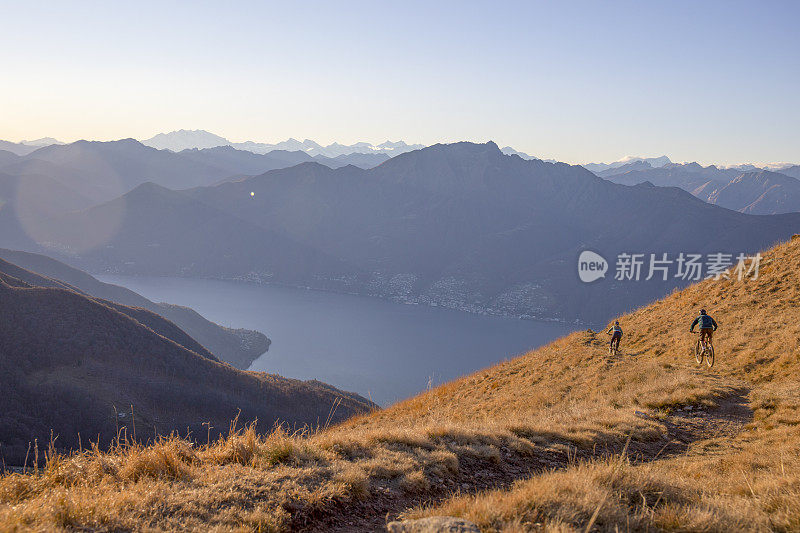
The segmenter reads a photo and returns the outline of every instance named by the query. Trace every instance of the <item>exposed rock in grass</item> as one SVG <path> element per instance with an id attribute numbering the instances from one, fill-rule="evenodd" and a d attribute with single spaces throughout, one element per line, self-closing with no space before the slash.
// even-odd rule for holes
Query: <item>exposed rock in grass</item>
<path id="1" fill-rule="evenodd" d="M 452 517 L 430 517 L 421 519 L 389 523 L 387 527 L 389 533 L 480 533 L 478 527 L 473 523 L 463 519 Z"/>

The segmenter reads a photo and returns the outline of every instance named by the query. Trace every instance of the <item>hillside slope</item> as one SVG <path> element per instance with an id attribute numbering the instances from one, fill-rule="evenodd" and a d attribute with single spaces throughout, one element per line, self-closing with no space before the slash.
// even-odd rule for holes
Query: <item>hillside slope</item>
<path id="1" fill-rule="evenodd" d="M 201 356 L 214 361 L 219 362 L 218 358 L 197 341 L 173 323 L 161 316 L 146 309 L 133 306 L 129 306 L 116 302 L 95 298 L 98 302 L 111 308 L 135 320 L 160 335 Z M 18 287 L 31 287 L 65 289 L 78 293 L 83 293 L 80 289 L 62 280 L 43 276 L 0 258 L 0 274 L 7 284 Z"/>
<path id="2" fill-rule="evenodd" d="M 257 331 L 223 327 L 208 320 L 190 308 L 164 303 L 156 303 L 126 288 L 102 282 L 82 271 L 44 255 L 4 249 L 0 248 L 0 257 L 25 269 L 65 282 L 75 289 L 88 295 L 132 307 L 140 307 L 161 315 L 174 323 L 203 346 L 212 352 L 220 359 L 240 369 L 246 370 L 254 360 L 267 351 L 271 342 L 266 336 Z M 36 286 L 40 284 L 33 281 L 28 281 Z"/>
<path id="3" fill-rule="evenodd" d="M 497 491 L 474 497 L 457 497 L 443 505 L 414 512 L 409 515 L 454 514 L 468 517 L 487 530 L 514 530 L 517 524 L 539 523 L 552 530 L 582 530 L 596 513 L 595 529 L 609 531 L 616 529 L 684 531 L 796 531 L 800 525 L 800 397 L 798 339 L 800 335 L 800 235 L 766 253 L 758 280 L 705 281 L 619 319 L 629 333 L 621 358 L 609 363 L 622 368 L 628 379 L 617 383 L 620 393 L 637 395 L 641 400 L 612 406 L 616 409 L 641 409 L 644 416 L 661 424 L 667 435 L 686 444 L 680 456 L 598 458 L 534 477 L 506 491 Z M 704 305 L 721 325 L 715 340 L 717 356 L 713 370 L 696 366 L 689 352 L 693 339 L 687 332 L 691 312 Z M 687 369 L 692 379 L 684 383 L 670 383 L 666 401 L 651 392 L 654 380 L 666 380 Z M 583 334 L 577 333 L 555 344 L 573 350 Z M 652 364 L 660 366 L 660 376 L 645 377 L 641 370 Z M 692 427 L 701 429 L 700 438 L 693 438 L 682 431 Z"/>
<path id="4" fill-rule="evenodd" d="M 620 356 L 608 355 L 605 335 L 581 330 L 533 352 L 437 388 L 385 410 L 354 419 L 315 435 L 291 437 L 279 431 L 260 441 L 250 431 L 194 450 L 188 459 L 180 440 L 149 448 L 118 449 L 107 455 L 86 454 L 54 458 L 41 477 L 14 475 L 0 480 L 0 518 L 6 523 L 77 528 L 140 529 L 142 523 L 156 530 L 213 528 L 231 530 L 377 531 L 387 518 L 445 514 L 464 515 L 487 531 L 796 530 L 800 522 L 800 387 L 797 346 L 800 329 L 800 237 L 766 252 L 758 278 L 707 280 L 619 318 L 626 332 Z M 706 307 L 721 325 L 716 337 L 717 361 L 713 369 L 698 366 L 689 351 L 695 339 L 687 330 L 700 306 Z M 145 458 L 166 456 L 169 466 L 140 467 Z M 97 464 L 109 465 L 101 475 L 85 476 L 79 473 L 97 470 Z M 136 483 L 127 482 L 132 469 L 141 474 Z M 233 460 L 234 449 L 247 450 Z"/>
<path id="5" fill-rule="evenodd" d="M 82 211 L 70 213 L 57 219 L 55 224 L 48 226 L 45 242 L 58 243 L 79 254 L 72 256 L 72 262 L 93 271 L 100 271 L 240 279 L 277 280 L 286 283 L 300 283 L 329 276 L 339 278 L 354 271 L 342 262 L 308 246 L 297 242 L 282 232 L 257 226 L 231 213 L 214 208 L 181 192 L 170 190 L 153 183 L 147 183 L 110 202 Z"/>
<path id="6" fill-rule="evenodd" d="M 22 464 L 29 444 L 36 439 L 45 445 L 53 435 L 57 449 L 77 449 L 91 440 L 105 447 L 114 438 L 120 425 L 127 425 L 132 437 L 136 427 L 142 440 L 174 432 L 217 435 L 225 430 L 238 412 L 243 422 L 259 420 L 265 431 L 278 421 L 294 426 L 315 425 L 329 419 L 342 419 L 372 408 L 371 402 L 316 382 L 302 382 L 273 375 L 240 371 L 220 362 L 171 323 L 146 310 L 126 307 L 87 297 L 68 288 L 59 288 L 60 282 L 45 279 L 3 262 L 0 277 L 0 369 L 3 377 L 3 393 L 0 397 L 0 452 L 6 464 Z M 32 278 L 39 286 L 33 287 L 16 276 Z"/>

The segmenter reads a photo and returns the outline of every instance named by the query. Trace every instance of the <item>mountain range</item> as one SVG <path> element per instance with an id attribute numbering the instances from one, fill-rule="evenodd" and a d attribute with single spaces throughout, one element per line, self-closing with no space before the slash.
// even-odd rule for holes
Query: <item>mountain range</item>
<path id="1" fill-rule="evenodd" d="M 221 146 L 212 148 L 198 149 L 188 149 L 178 152 L 179 156 L 216 168 L 223 169 L 231 175 L 256 175 L 271 170 L 283 168 L 306 162 L 316 162 L 332 168 L 337 168 L 349 165 L 365 168 L 371 168 L 384 162 L 391 157 L 383 153 L 352 153 L 331 157 L 320 155 L 312 156 L 305 152 L 276 149 L 264 154 L 259 154 L 227 146 Z"/>
<path id="2" fill-rule="evenodd" d="M 173 152 L 200 151 L 211 148 L 231 147 L 241 152 L 248 152 L 260 155 L 271 154 L 277 160 L 288 157 L 277 152 L 299 152 L 312 157 L 302 159 L 296 154 L 290 157 L 293 164 L 313 160 L 332 167 L 345 166 L 351 164 L 364 168 L 370 168 L 396 155 L 425 147 L 421 144 L 408 144 L 403 141 L 389 141 L 376 145 L 364 142 L 347 145 L 336 143 L 326 146 L 322 146 L 311 140 L 300 141 L 293 139 L 273 144 L 248 142 L 236 143 L 204 130 L 180 130 L 169 133 L 161 133 L 140 142 L 144 145 Z M 66 144 L 50 137 L 16 143 L 0 140 L 0 166 L 11 161 L 10 157 L 27 155 L 43 147 Z M 646 163 L 655 169 L 672 163 L 666 155 L 652 158 L 628 156 L 611 163 L 586 163 L 581 165 L 594 173 L 613 172 L 619 168 L 634 163 Z M 786 163 L 769 163 L 760 165 L 743 164 L 717 168 L 748 172 L 765 170 L 783 173 L 795 177 L 800 177 L 800 166 Z M 539 158 L 517 150 L 510 146 L 505 146 L 500 150 L 507 155 L 516 155 L 528 160 Z M 265 159 L 269 164 L 257 166 L 259 172 L 281 167 Z M 558 162 L 552 159 L 542 159 L 548 162 Z"/>
<path id="3" fill-rule="evenodd" d="M 275 150 L 300 151 L 312 156 L 324 156 L 330 158 L 357 153 L 362 154 L 383 154 L 392 157 L 396 155 L 425 147 L 419 144 L 408 144 L 403 141 L 388 141 L 376 145 L 369 143 L 361 142 L 350 145 L 335 143 L 325 146 L 308 139 L 301 141 L 291 138 L 285 141 L 273 144 L 249 141 L 236 143 L 204 130 L 180 130 L 167 133 L 160 133 L 151 138 L 142 140 L 143 144 L 160 149 L 165 149 L 178 152 L 188 149 L 196 149 L 230 146 L 240 150 L 244 150 L 259 154 L 265 154 Z"/>
<path id="4" fill-rule="evenodd" d="M 288 237 L 284 232 L 258 226 L 238 216 L 202 202 L 183 192 L 174 191 L 153 183 L 145 183 L 119 198 L 86 210 L 72 212 L 53 219 L 41 228 L 41 239 L 51 251 L 68 250 L 71 263 L 87 266 L 90 270 L 123 273 L 134 272 L 195 277 L 250 277 L 302 285 L 308 280 L 342 276 L 352 270 L 340 260 Z"/>
<path id="5" fill-rule="evenodd" d="M 60 281 L 46 278 L 0 259 L 0 371 L 3 375 L 3 393 L 0 397 L 0 439 L 4 464 L 22 464 L 34 440 L 42 450 L 51 440 L 57 450 L 70 450 L 96 442 L 103 448 L 119 435 L 119 427 L 125 430 L 124 437 L 145 441 L 175 432 L 212 438 L 224 432 L 235 417 L 245 424 L 258 419 L 262 431 L 269 431 L 277 421 L 293 427 L 322 424 L 327 418 L 336 421 L 374 408 L 372 403 L 356 395 L 339 391 L 320 382 L 303 382 L 267 374 L 241 371 L 221 362 L 172 323 L 151 312 L 93 298 Z"/>
<path id="6" fill-rule="evenodd" d="M 790 174 L 800 174 L 795 167 L 790 167 L 779 172 L 760 170 L 743 172 L 737 168 L 720 168 L 713 166 L 703 167 L 697 163 L 679 164 L 668 164 L 655 168 L 645 161 L 636 161 L 620 167 L 598 172 L 597 175 L 619 184 L 633 185 L 647 182 L 662 187 L 678 187 L 709 203 L 745 213 L 756 214 L 774 214 L 800 212 L 800 180 Z"/>
<path id="7" fill-rule="evenodd" d="M 670 159 L 666 156 L 648 158 L 628 156 L 612 163 L 588 163 L 581 165 L 586 169 L 596 173 L 612 170 L 632 164 L 641 163 L 645 163 L 652 167 L 657 168 L 671 163 Z"/>
<path id="8" fill-rule="evenodd" d="M 794 166 L 785 167 L 780 169 L 779 172 L 782 174 L 799 179 L 800 179 L 800 165 L 792 165 Z"/>
<path id="9" fill-rule="evenodd" d="M 336 157 L 312 156 L 305 152 L 276 150 L 266 154 L 256 154 L 227 146 L 214 148 L 185 150 L 179 153 L 148 147 L 132 139 L 107 142 L 83 141 L 62 145 L 58 144 L 37 148 L 23 156 L 0 150 L 0 198 L 12 204 L 22 217 L 34 224 L 40 219 L 73 210 L 82 209 L 114 198 L 146 182 L 153 182 L 172 189 L 182 189 L 210 184 L 313 161 L 335 168 L 351 165 L 367 168 L 383 163 L 390 157 L 382 153 L 357 153 L 341 155 Z"/>
<path id="10" fill-rule="evenodd" d="M 582 167 L 504 155 L 495 144 L 463 143 L 430 147 L 399 155 L 369 170 L 349 166 L 333 169 L 317 163 L 304 163 L 257 176 L 179 192 L 148 183 L 119 198 L 87 210 L 54 217 L 42 237 L 51 252 L 70 251 L 72 263 L 92 271 L 208 277 L 282 283 L 379 296 L 406 302 L 444 306 L 472 311 L 594 323 L 688 283 L 681 278 L 636 283 L 612 279 L 615 257 L 620 253 L 751 253 L 800 231 L 800 214 L 756 217 L 710 205 L 677 188 L 620 185 L 598 177 Z M 583 285 L 576 275 L 578 253 L 587 248 L 598 251 L 612 263 L 608 279 Z"/>
<path id="11" fill-rule="evenodd" d="M 509 146 L 505 147 L 501 148 L 501 152 L 506 155 L 516 155 L 525 160 L 529 160 L 540 159 L 523 152 L 517 150 Z M 551 159 L 542 159 L 543 161 L 553 163 L 557 163 L 558 161 Z"/>
<path id="12" fill-rule="evenodd" d="M 64 144 L 53 138 L 49 137 L 28 141 L 24 140 L 17 143 L 1 140 L 0 141 L 0 151 L 5 151 L 22 156 L 26 155 L 42 147 L 59 144 Z"/>

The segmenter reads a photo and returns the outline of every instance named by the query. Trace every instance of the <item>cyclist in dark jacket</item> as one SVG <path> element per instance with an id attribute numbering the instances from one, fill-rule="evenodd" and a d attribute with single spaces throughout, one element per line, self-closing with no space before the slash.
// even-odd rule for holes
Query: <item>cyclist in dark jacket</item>
<path id="1" fill-rule="evenodd" d="M 702 343 L 704 347 L 706 339 L 710 342 L 712 342 L 713 332 L 717 330 L 718 326 L 715 320 L 702 309 L 699 316 L 693 321 L 690 328 L 690 332 L 693 332 L 695 326 L 699 326 L 701 344 Z"/>
<path id="2" fill-rule="evenodd" d="M 616 341 L 616 350 L 619 350 L 619 344 L 622 337 L 623 332 L 618 320 L 613 324 L 606 333 L 612 335 L 612 338 L 610 342 L 610 346 L 613 350 Z"/>

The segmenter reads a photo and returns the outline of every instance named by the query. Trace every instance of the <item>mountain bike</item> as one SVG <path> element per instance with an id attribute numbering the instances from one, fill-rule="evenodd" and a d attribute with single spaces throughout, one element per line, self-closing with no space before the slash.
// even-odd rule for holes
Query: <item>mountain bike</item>
<path id="1" fill-rule="evenodd" d="M 616 340 L 611 342 L 609 346 L 609 354 L 613 356 L 615 355 L 619 355 L 619 347 L 620 339 L 616 339 Z"/>
<path id="2" fill-rule="evenodd" d="M 701 338 L 698 337 L 694 350 L 695 358 L 698 364 L 702 366 L 704 358 L 705 358 L 706 363 L 709 368 L 713 367 L 715 356 L 712 338 L 708 339 L 706 343 L 701 342 Z"/>

